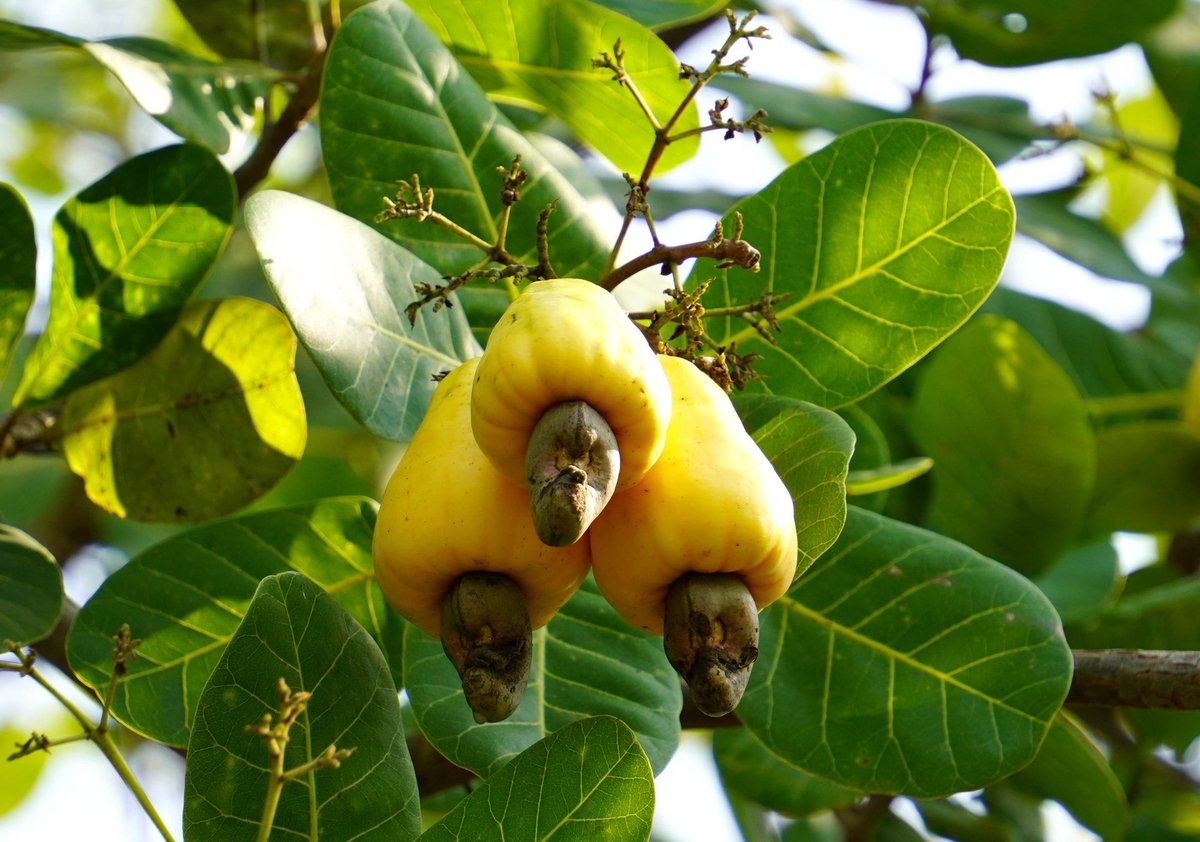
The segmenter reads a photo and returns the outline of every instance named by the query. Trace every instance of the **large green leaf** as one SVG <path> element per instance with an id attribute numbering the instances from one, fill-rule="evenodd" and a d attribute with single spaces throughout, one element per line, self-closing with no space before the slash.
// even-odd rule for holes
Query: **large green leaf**
<path id="1" fill-rule="evenodd" d="M 148 114 L 185 139 L 198 143 L 220 154 L 229 151 L 232 131 L 253 129 L 255 116 L 279 75 L 258 64 L 232 61 L 215 61 L 194 56 L 175 45 L 146 37 L 133 37 L 91 41 L 8 21 L 0 21 L 0 45 L 8 49 L 67 47 L 84 53 L 112 72 L 136 101 Z"/>
<path id="2" fill-rule="evenodd" d="M 47 401 L 127 367 L 141 357 L 170 330 L 180 310 L 214 264 L 232 230 L 235 202 L 232 178 L 212 154 L 199 146 L 177 145 L 146 153 L 127 161 L 67 202 L 56 216 L 53 229 L 54 259 L 50 295 L 50 311 L 47 326 L 27 359 L 13 405 Z"/>
<path id="3" fill-rule="evenodd" d="M 11 526 L 0 524 L 0 642 L 7 640 L 19 645 L 37 642 L 47 636 L 55 628 L 64 600 L 62 574 L 56 561 L 48 551 L 27 534 Z"/>
<path id="4" fill-rule="evenodd" d="M 0 381 L 6 372 L 14 346 L 23 334 L 26 318 L 34 299 L 36 270 L 36 245 L 32 217 L 21 195 L 8 185 L 0 183 L 0 229 L 6 233 L 0 240 Z"/>
<path id="5" fill-rule="evenodd" d="M 529 263 L 535 263 L 535 229 L 538 215 L 549 202 L 558 201 L 549 226 L 551 258 L 559 276 L 596 279 L 608 254 L 608 243 L 585 201 L 508 122 L 447 50 L 406 7 L 394 0 L 383 0 L 347 17 L 329 51 L 320 105 L 323 153 L 335 202 L 342 211 L 362 221 L 370 221 L 382 207 L 382 197 L 394 194 L 397 180 L 419 175 L 423 186 L 435 189 L 434 209 L 486 240 L 497 237 L 502 179 L 495 169 L 509 166 L 517 154 L 529 176 L 508 225 L 508 250 Z M 459 273 L 480 261 L 482 253 L 442 227 L 402 219 L 385 224 L 382 231 L 444 274 Z"/>
<path id="6" fill-rule="evenodd" d="M 1055 303 L 1006 289 L 998 289 L 983 306 L 983 311 L 1004 316 L 1020 324 L 1070 377 L 1076 387 L 1089 401 L 1089 408 L 1098 416 L 1115 416 L 1124 413 L 1142 414 L 1162 406 L 1163 395 L 1183 387 L 1188 371 L 1187 358 L 1142 334 L 1118 332 L 1089 316 Z"/>
<path id="7" fill-rule="evenodd" d="M 928 27 L 932 32 L 948 34 L 959 56 L 995 66 L 1021 66 L 1106 52 L 1128 42 L 1172 14 L 1179 5 L 1178 0 L 1145 0 L 1136 4 L 1118 0 L 1059 0 L 1049 3 L 1032 0 L 1009 0 L 1001 5 L 991 0 L 960 0 L 950 3 L 921 1 L 928 15 Z"/>
<path id="8" fill-rule="evenodd" d="M 1075 719 L 1061 711 L 1056 718 L 1036 758 L 1011 778 L 1010 783 L 1036 797 L 1058 801 L 1082 824 L 1094 831 L 1104 840 L 1120 840 L 1129 821 L 1130 813 L 1125 791 L 1105 756 Z"/>
<path id="9" fill-rule="evenodd" d="M 144 358 L 116 375 L 77 390 L 69 396 L 54 432 L 72 471 L 83 477 L 89 498 L 111 513 L 144 521 L 198 522 L 234 512 L 269 490 L 302 456 L 306 438 L 304 404 L 294 372 L 296 339 L 280 311 L 251 298 L 205 299 L 187 305 L 174 329 Z"/>
<path id="10" fill-rule="evenodd" d="M 762 451 L 770 460 L 792 496 L 798 537 L 797 577 L 836 541 L 845 520 L 846 502 L 845 482 L 850 458 L 854 450 L 855 436 L 849 426 L 835 413 L 801 401 L 769 395 L 740 395 L 735 403 L 744 424 Z"/>
<path id="11" fill-rule="evenodd" d="M 1173 569 L 1158 566 L 1140 569 L 1128 577 L 1124 593 L 1119 600 L 1096 618 L 1085 623 L 1075 623 L 1068 628 L 1068 635 L 1073 647 L 1084 649 L 1130 648 L 1181 650 L 1200 649 L 1200 624 L 1195 623 L 1200 607 L 1200 575 L 1184 575 Z"/>
<path id="12" fill-rule="evenodd" d="M 611 54 L 618 39 L 626 54 L 623 65 L 660 125 L 666 122 L 688 95 L 690 83 L 680 78 L 679 63 L 667 45 L 636 21 L 586 0 L 461 0 L 452 7 L 434 0 L 410 0 L 407 4 L 451 50 L 457 59 L 494 98 L 547 112 L 566 123 L 574 133 L 621 170 L 640 175 L 655 139 L 654 128 L 629 91 L 612 80 L 612 73 L 596 69 L 591 62 L 603 52 Z M 657 171 L 662 172 L 694 155 L 700 143 L 698 134 L 668 145 Z M 700 125 L 694 103 L 677 125 L 680 132 Z"/>
<path id="13" fill-rule="evenodd" d="M 384 437 L 407 441 L 422 419 L 436 383 L 434 376 L 481 352 L 459 307 L 433 312 L 431 307 L 422 308 L 411 326 L 404 308 L 417 298 L 414 283 L 441 284 L 440 274 L 404 249 L 363 224 L 316 202 L 282 191 L 266 191 L 251 197 L 246 206 L 246 226 L 258 252 L 267 278 L 300 337 L 336 398 L 370 431 Z"/>
<path id="14" fill-rule="evenodd" d="M 680 732 L 679 715 L 682 701 L 679 680 L 663 654 L 661 639 L 633 629 L 612 610 L 589 579 L 546 627 L 534 633 L 533 665 L 527 694 L 513 715 L 501 723 L 477 725 L 463 696 L 460 680 L 438 643 L 410 624 L 406 632 L 404 653 L 405 687 L 421 729 L 435 746 L 454 763 L 486 777 L 494 773 L 510 759 L 550 733 L 584 717 L 600 715 L 616 715 L 633 729 L 657 774 L 676 751 Z"/>
<path id="15" fill-rule="evenodd" d="M 540 842 L 550 840 L 612 839 L 633 842 L 649 839 L 654 803 L 653 773 L 634 733 L 621 720 L 608 716 L 583 719 L 565 726 L 525 750 L 421 836 L 422 842 L 456 841 L 469 842 Z"/>
<path id="16" fill-rule="evenodd" d="M 1097 468 L 1095 491 L 1087 512 L 1086 528 L 1089 533 L 1100 534 L 1119 530 L 1145 532 L 1172 532 L 1188 529 L 1200 516 L 1200 432 L 1181 423 L 1164 421 L 1122 425 L 1103 430 L 1096 438 Z"/>
<path id="17" fill-rule="evenodd" d="M 783 331 L 772 344 L 739 318 L 709 320 L 710 335 L 718 342 L 763 355 L 754 368 L 764 377 L 754 387 L 832 407 L 854 402 L 897 375 L 957 328 L 984 300 L 997 281 L 1013 233 L 1013 203 L 986 157 L 955 133 L 932 124 L 905 120 L 878 123 L 845 135 L 787 170 L 760 192 L 740 202 L 724 219 L 724 231 L 734 231 L 733 212 L 741 212 L 745 222 L 743 238 L 762 251 L 761 272 L 753 280 L 699 260 L 692 277 L 702 279 L 715 274 L 712 307 L 753 299 L 752 290 L 764 285 L 773 293 L 790 295 L 775 308 Z"/>
<path id="18" fill-rule="evenodd" d="M 246 612 L 260 579 L 293 569 L 318 583 L 377 640 L 398 673 L 404 620 L 388 608 L 374 580 L 371 544 L 377 504 L 361 498 L 343 498 L 253 514 L 192 529 L 149 548 L 105 580 L 94 596 L 80 609 L 66 646 L 74 673 L 94 688 L 104 687 L 111 673 L 111 637 L 124 622 L 143 643 L 118 688 L 112 712 L 126 725 L 155 740 L 178 746 L 186 744 L 202 688 Z"/>
<path id="19" fill-rule="evenodd" d="M 284 784 L 271 836 L 329 840 L 383 840 L 414 839 L 420 830 L 420 803 L 414 771 L 406 745 L 398 696 L 383 655 L 361 625 L 316 584 L 294 571 L 264 578 L 198 700 L 195 723 L 188 746 L 183 822 L 188 840 L 229 842 L 265 838 L 257 836 L 271 772 L 267 746 L 261 736 L 247 731 L 267 714 L 278 718 L 281 706 L 276 683 L 282 678 L 291 690 L 312 693 L 292 728 L 283 755 L 285 772 L 312 762 L 331 746 L 353 752 L 336 767 L 315 768 Z"/>
<path id="20" fill-rule="evenodd" d="M 813 774 L 864 791 L 931 797 L 977 788 L 1011 773 L 1033 759 L 1068 689 L 1073 664 L 1054 609 L 1032 584 L 1007 568 L 941 536 L 850 507 L 840 542 L 779 601 L 761 615 L 760 656 L 737 714 L 769 751 Z"/>
<path id="21" fill-rule="evenodd" d="M 806 816 L 855 803 L 863 797 L 863 793 L 816 777 L 772 754 L 747 730 L 740 728 L 717 730 L 713 736 L 713 752 L 722 781 L 726 788 L 784 815 L 792 817 Z"/>
<path id="22" fill-rule="evenodd" d="M 994 316 L 984 316 L 972 322 L 941 349 L 923 374 L 912 406 L 911 428 L 917 442 L 934 461 L 932 497 L 927 515 L 929 526 L 1025 573 L 1038 572 L 1060 555 L 1078 534 L 1091 495 L 1096 471 L 1095 443 L 1086 404 L 1063 370 L 1016 323 Z"/>

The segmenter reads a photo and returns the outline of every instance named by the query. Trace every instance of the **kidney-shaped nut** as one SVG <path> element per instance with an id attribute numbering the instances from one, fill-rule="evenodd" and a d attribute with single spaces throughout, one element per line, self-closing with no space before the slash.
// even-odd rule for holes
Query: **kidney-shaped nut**
<path id="1" fill-rule="evenodd" d="M 740 697 L 757 651 L 757 617 L 755 612 L 783 595 L 792 583 L 797 563 L 797 536 L 790 494 L 771 464 L 745 430 L 726 393 L 686 359 L 659 357 L 673 393 L 672 421 L 661 457 L 637 485 L 616 494 L 589 530 L 595 582 L 614 609 L 635 627 L 664 636 L 668 658 L 686 679 L 701 710 L 714 716 L 731 710 Z"/>
<path id="2" fill-rule="evenodd" d="M 642 478 L 658 458 L 664 444 L 671 410 L 670 388 L 649 344 L 606 289 L 578 278 L 535 281 L 509 307 L 495 325 L 476 373 L 472 397 L 472 428 L 479 447 L 503 475 L 530 488 L 542 540 L 562 545 L 577 540 L 616 489 L 627 488 Z M 578 522 L 564 525 L 556 507 L 579 508 Z"/>
<path id="3" fill-rule="evenodd" d="M 437 387 L 428 410 L 388 484 L 381 501 L 373 543 L 376 578 L 388 602 L 408 620 L 432 636 L 439 637 L 467 686 L 471 643 L 508 635 L 526 648 L 512 657 L 528 666 L 528 632 L 545 625 L 581 584 L 588 571 L 589 557 L 586 541 L 563 549 L 544 545 L 533 530 L 528 492 L 501 476 L 476 445 L 471 432 L 470 395 L 477 358 L 452 371 Z M 472 701 L 477 718 L 504 718 L 495 708 L 483 711 Z M 517 698 L 509 702 L 513 708 L 524 690 L 524 672 L 514 685 Z"/>

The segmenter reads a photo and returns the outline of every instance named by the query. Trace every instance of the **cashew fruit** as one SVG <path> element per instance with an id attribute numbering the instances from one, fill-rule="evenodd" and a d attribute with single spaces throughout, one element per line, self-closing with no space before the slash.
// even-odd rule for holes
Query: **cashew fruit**
<path id="1" fill-rule="evenodd" d="M 774 469 L 742 425 L 729 398 L 720 387 L 688 361 L 674 357 L 658 357 L 669 380 L 673 398 L 672 416 L 664 449 L 657 462 L 635 486 L 618 492 L 590 528 L 593 571 L 598 586 L 615 610 L 635 627 L 662 635 L 668 592 L 677 580 L 689 573 L 735 573 L 748 590 L 759 610 L 782 595 L 791 586 L 797 563 L 797 538 L 791 496 Z"/>
<path id="2" fill-rule="evenodd" d="M 376 579 L 391 606 L 429 635 L 441 638 L 446 653 L 459 672 L 467 698 L 477 721 L 498 721 L 512 713 L 526 689 L 532 630 L 545 625 L 581 584 L 589 569 L 589 549 L 586 541 L 564 548 L 546 546 L 534 532 L 528 492 L 501 475 L 477 447 L 471 431 L 470 395 L 478 358 L 456 368 L 437 387 L 426 415 L 390 479 L 381 500 L 373 542 Z"/>
<path id="3" fill-rule="evenodd" d="M 472 396 L 472 428 L 479 447 L 503 475 L 531 490 L 539 536 L 549 544 L 564 545 L 577 540 L 616 489 L 632 486 L 652 467 L 664 445 L 671 409 L 670 391 L 665 375 L 641 333 L 627 317 L 609 291 L 579 278 L 535 281 L 509 307 L 495 325 L 476 373 Z"/>

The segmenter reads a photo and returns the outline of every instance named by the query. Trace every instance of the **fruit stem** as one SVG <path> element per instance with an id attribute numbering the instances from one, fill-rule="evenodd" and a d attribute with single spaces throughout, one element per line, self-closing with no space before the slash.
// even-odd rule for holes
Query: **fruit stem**
<path id="1" fill-rule="evenodd" d="M 554 405 L 543 414 L 532 432 L 526 454 L 525 467 L 536 532 L 543 543 L 556 547 L 569 546 L 579 540 L 610 499 L 615 490 L 620 468 L 620 456 L 614 432 L 601 414 L 584 401 L 577 400 Z"/>
<path id="2" fill-rule="evenodd" d="M 532 638 L 530 618 L 520 586 L 506 575 L 489 572 L 473 572 L 460 577 L 442 602 L 441 637 L 444 650 L 460 676 L 465 697 L 477 723 L 496 722 L 506 719 L 515 711 L 525 694 L 531 662 Z"/>
<path id="3" fill-rule="evenodd" d="M 715 573 L 711 574 L 689 573 L 676 580 L 668 592 L 664 621 L 664 648 L 671 665 L 687 683 L 692 700 L 700 711 L 710 717 L 719 717 L 734 711 L 744 692 L 754 663 L 758 656 L 758 616 L 755 601 L 742 580 L 734 574 Z"/>

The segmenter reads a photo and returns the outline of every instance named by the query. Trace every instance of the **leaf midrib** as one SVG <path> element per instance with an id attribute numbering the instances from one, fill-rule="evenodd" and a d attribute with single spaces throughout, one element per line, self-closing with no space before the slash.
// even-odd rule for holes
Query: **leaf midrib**
<path id="1" fill-rule="evenodd" d="M 909 656 L 839 623 L 789 597 L 781 600 L 786 609 L 827 630 L 833 635 L 839 635 L 850 641 L 880 654 L 892 662 L 898 662 L 911 669 L 929 676 L 942 683 L 982 700 L 987 703 L 1032 722 L 1044 724 L 1049 721 L 1014 707 L 1002 700 L 987 695 L 976 688 Z M 889 696 L 889 706 L 894 699 Z"/>
<path id="2" fill-rule="evenodd" d="M 939 232 L 965 214 L 982 204 L 990 201 L 992 197 L 1005 190 L 1001 185 L 996 185 L 987 193 L 977 198 L 905 244 L 869 266 L 863 267 L 839 281 L 824 287 L 792 305 L 779 309 L 776 313 L 777 318 L 781 320 L 792 317 L 815 304 L 830 298 L 877 272 L 930 238 L 936 236 Z M 749 339 L 761 336 L 754 326 L 749 326 L 728 337 L 725 344 L 742 343 Z"/>

